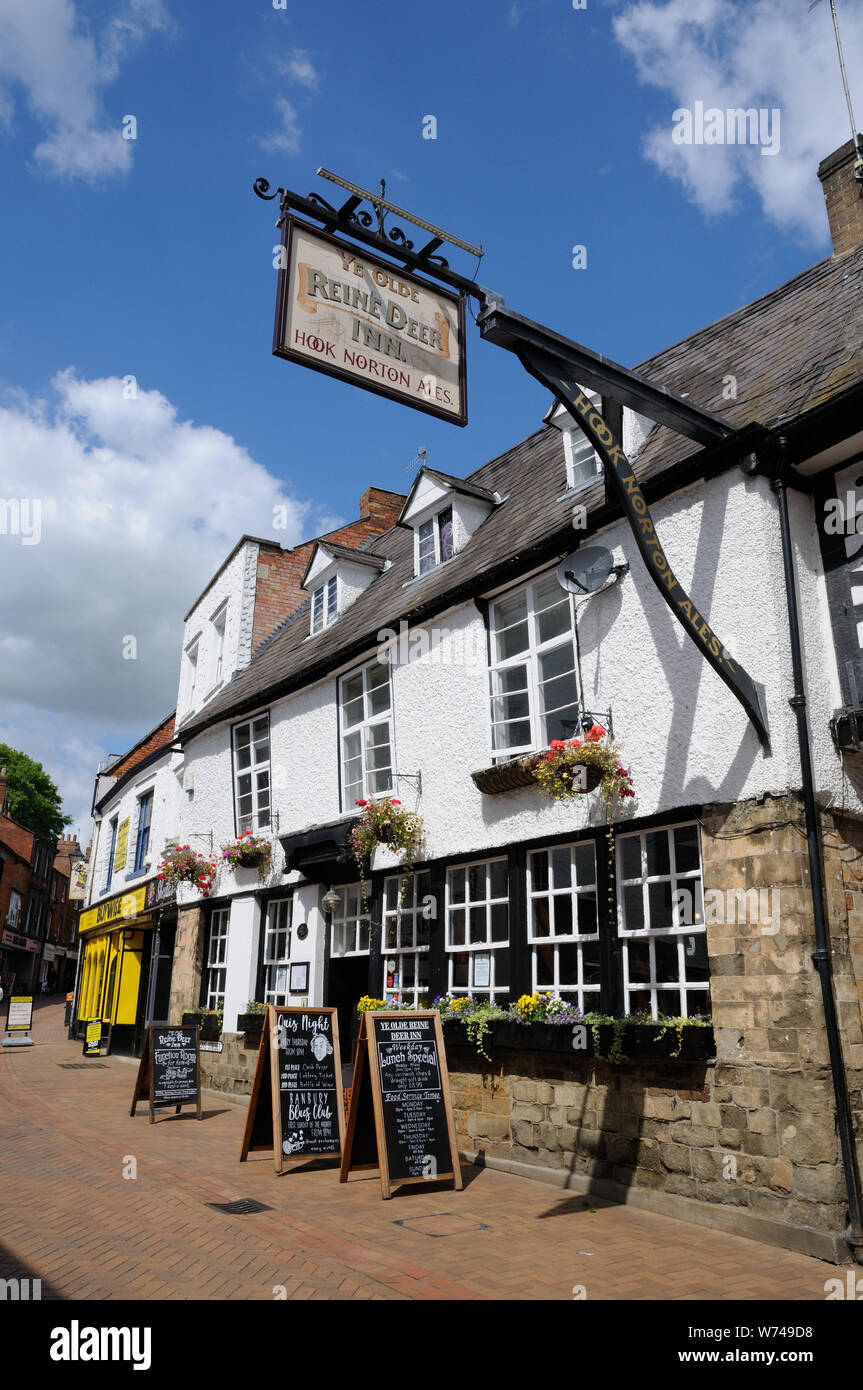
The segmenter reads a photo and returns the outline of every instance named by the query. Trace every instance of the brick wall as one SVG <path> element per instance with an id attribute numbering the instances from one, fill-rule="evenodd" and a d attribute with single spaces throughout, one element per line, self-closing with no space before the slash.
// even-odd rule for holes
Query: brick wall
<path id="1" fill-rule="evenodd" d="M 818 171 L 824 194 L 834 251 L 837 256 L 859 245 L 863 239 L 863 184 L 853 177 L 855 154 L 854 142 L 849 140 L 846 144 L 822 161 Z"/>
<path id="2" fill-rule="evenodd" d="M 300 586 L 318 540 L 312 540 L 287 551 L 276 544 L 259 546 L 251 650 L 253 654 L 262 644 L 309 596 Z M 360 498 L 360 518 L 319 538 L 355 548 L 366 541 L 384 533 L 394 525 L 404 504 L 405 496 L 370 486 Z"/>
<path id="3" fill-rule="evenodd" d="M 117 762 L 110 766 L 105 775 L 118 779 L 138 765 L 151 754 L 171 743 L 174 735 L 175 712 L 172 712 L 163 722 Z"/>

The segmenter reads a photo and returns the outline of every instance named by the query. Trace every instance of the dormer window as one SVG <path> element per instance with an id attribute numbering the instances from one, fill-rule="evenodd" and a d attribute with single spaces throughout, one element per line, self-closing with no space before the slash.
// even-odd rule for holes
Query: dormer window
<path id="1" fill-rule="evenodd" d="M 602 463 L 597 453 L 584 433 L 576 428 L 568 428 L 563 431 L 567 481 L 567 488 L 572 489 L 592 480 L 602 471 Z"/>
<path id="2" fill-rule="evenodd" d="M 423 466 L 411 488 L 397 524 L 413 529 L 414 536 L 414 578 L 424 576 L 443 563 L 452 559 L 460 552 L 502 499 L 498 494 L 471 482 Z"/>
<path id="3" fill-rule="evenodd" d="M 415 531 L 416 559 L 416 574 L 423 575 L 445 561 L 451 559 L 454 553 L 453 534 L 453 513 L 451 505 L 419 525 Z"/>
<path id="4" fill-rule="evenodd" d="M 338 577 L 334 575 L 323 584 L 313 591 L 312 602 L 311 631 L 313 635 L 323 630 L 334 622 L 338 614 Z"/>

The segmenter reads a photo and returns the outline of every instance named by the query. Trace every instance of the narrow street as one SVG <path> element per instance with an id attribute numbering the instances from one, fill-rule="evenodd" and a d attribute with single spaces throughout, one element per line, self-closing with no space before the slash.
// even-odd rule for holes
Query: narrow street
<path id="1" fill-rule="evenodd" d="M 658 1215 L 618 1206 L 497 1172 L 466 1168 L 463 1193 L 443 1184 L 427 1191 L 409 1187 L 383 1203 L 376 1174 L 360 1174 L 341 1187 L 334 1165 L 312 1165 L 276 1178 L 269 1155 L 254 1153 L 245 1165 L 238 1163 L 246 1107 L 205 1091 L 200 1124 L 192 1111 L 164 1111 L 151 1127 L 146 1107 L 129 1117 L 136 1065 L 121 1057 L 85 1061 L 63 1028 L 63 1004 L 52 1000 L 36 1006 L 32 1047 L 0 1052 L 0 1277 L 42 1279 L 42 1299 L 86 1300 L 271 1299 L 398 1300 L 572 1300 L 575 1285 L 587 1300 L 825 1300 L 825 1281 L 846 1272 L 816 1260 Z M 225 1215 L 208 1206 L 251 1197 L 271 1209 L 247 1215 Z"/>

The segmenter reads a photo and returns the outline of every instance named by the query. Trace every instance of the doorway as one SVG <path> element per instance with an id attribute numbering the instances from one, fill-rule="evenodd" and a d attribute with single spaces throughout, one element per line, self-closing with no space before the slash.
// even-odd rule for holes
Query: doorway
<path id="1" fill-rule="evenodd" d="M 330 958 L 327 1005 L 337 1009 L 341 1056 L 342 1063 L 351 1063 L 354 1041 L 358 1033 L 359 1018 L 356 1012 L 356 1006 L 360 998 L 369 992 L 369 956 L 363 955 Z"/>

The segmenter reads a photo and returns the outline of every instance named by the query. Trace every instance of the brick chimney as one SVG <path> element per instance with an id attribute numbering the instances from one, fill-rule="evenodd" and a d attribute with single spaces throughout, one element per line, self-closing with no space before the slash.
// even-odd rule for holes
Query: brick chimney
<path id="1" fill-rule="evenodd" d="M 840 255 L 863 243 L 863 162 L 858 155 L 854 140 L 849 141 L 823 160 L 817 172 L 823 188 L 832 240 L 834 255 Z M 858 146 L 863 150 L 863 137 L 857 135 Z"/>
<path id="2" fill-rule="evenodd" d="M 277 543 L 267 546 L 261 544 L 256 582 L 252 642 L 252 654 L 309 596 L 300 588 L 300 582 L 311 558 L 317 541 L 304 542 L 292 550 L 283 550 Z M 364 541 L 371 541 L 395 525 L 405 502 L 405 495 L 370 486 L 360 498 L 358 519 L 321 537 L 351 548 L 358 548 Z"/>

